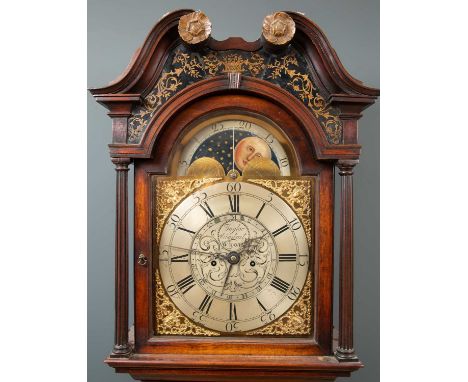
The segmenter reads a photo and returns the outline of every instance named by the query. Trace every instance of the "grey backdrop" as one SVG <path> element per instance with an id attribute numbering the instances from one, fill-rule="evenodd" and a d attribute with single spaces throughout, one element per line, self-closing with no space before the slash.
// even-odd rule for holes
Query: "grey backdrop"
<path id="1" fill-rule="evenodd" d="M 303 12 L 324 30 L 347 70 L 355 77 L 370 86 L 379 87 L 379 0 L 342 0 L 232 1 L 200 0 L 196 1 L 112 0 L 88 0 L 88 87 L 105 85 L 119 75 L 127 65 L 133 53 L 143 42 L 147 34 L 160 17 L 169 11 L 182 8 L 200 9 L 206 12 L 213 24 L 213 37 L 219 40 L 232 36 L 240 36 L 249 41 L 259 38 L 262 21 L 265 15 L 277 10 L 290 10 Z M 103 108 L 88 95 L 88 382 L 119 381 L 133 381 L 129 376 L 116 374 L 102 362 L 113 346 L 114 284 L 113 278 L 114 266 L 114 213 L 115 207 L 114 170 L 108 155 L 107 145 L 111 139 L 111 123 Z M 379 104 L 377 103 L 365 112 L 360 122 L 360 142 L 364 147 L 360 162 L 355 171 L 355 344 L 358 355 L 365 364 L 365 368 L 353 374 L 352 378 L 338 380 L 345 381 L 375 382 L 379 380 Z M 130 196 L 133 189 L 130 181 Z"/>

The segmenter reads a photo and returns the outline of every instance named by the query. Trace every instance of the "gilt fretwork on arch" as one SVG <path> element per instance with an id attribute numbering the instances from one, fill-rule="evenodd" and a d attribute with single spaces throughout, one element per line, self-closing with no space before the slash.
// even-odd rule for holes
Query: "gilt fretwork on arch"
<path id="1" fill-rule="evenodd" d="M 290 48 L 281 54 L 273 55 L 267 53 L 264 49 L 254 52 L 245 52 L 237 50 L 218 52 L 210 50 L 201 53 L 192 51 L 181 44 L 174 51 L 167 59 L 162 72 L 155 86 L 146 96 L 142 104 L 135 107 L 129 120 L 128 129 L 128 143 L 139 143 L 151 119 L 157 110 L 168 100 L 187 86 L 207 78 L 232 72 L 237 72 L 243 75 L 263 79 L 285 89 L 303 102 L 319 121 L 329 143 L 339 145 L 342 141 L 342 123 L 339 118 L 339 113 L 337 109 L 328 105 L 314 82 L 310 70 L 301 54 L 295 48 Z"/>

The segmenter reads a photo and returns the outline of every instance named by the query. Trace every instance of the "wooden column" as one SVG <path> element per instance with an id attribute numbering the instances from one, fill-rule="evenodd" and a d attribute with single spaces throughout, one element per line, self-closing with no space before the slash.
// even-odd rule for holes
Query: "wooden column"
<path id="1" fill-rule="evenodd" d="M 340 280 L 339 287 L 339 329 L 338 346 L 335 352 L 336 358 L 340 361 L 359 361 L 354 351 L 353 338 L 353 176 L 353 169 L 359 160 L 339 160 L 337 164 L 341 178 L 340 230 L 340 272 L 339 276 Z"/>
<path id="2" fill-rule="evenodd" d="M 128 342 L 128 244 L 128 166 L 132 160 L 128 158 L 112 158 L 116 171 L 116 217 L 115 240 L 115 338 L 114 345 L 111 357 L 126 357 L 132 350 Z"/>

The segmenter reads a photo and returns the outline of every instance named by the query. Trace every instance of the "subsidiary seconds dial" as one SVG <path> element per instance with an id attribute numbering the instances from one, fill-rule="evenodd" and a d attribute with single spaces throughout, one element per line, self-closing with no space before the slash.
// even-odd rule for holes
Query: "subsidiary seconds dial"
<path id="1" fill-rule="evenodd" d="M 159 248 L 159 264 L 161 277 L 166 291 L 178 309 L 190 319 L 207 328 L 222 332 L 243 332 L 256 329 L 280 317 L 292 306 L 300 294 L 307 276 L 309 257 L 307 239 L 300 220 L 287 203 L 274 193 L 255 184 L 244 182 L 220 182 L 201 189 L 182 201 L 168 218 L 162 233 Z"/>

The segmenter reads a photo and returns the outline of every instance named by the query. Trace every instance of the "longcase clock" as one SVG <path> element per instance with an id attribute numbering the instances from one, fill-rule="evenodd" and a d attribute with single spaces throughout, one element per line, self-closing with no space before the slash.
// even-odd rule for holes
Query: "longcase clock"
<path id="1" fill-rule="evenodd" d="M 107 108 L 112 119 L 113 141 L 109 146 L 111 158 L 116 167 L 116 292 L 115 345 L 105 363 L 139 380 L 152 381 L 332 381 L 362 367 L 353 346 L 353 226 L 352 175 L 361 151 L 357 139 L 357 122 L 363 110 L 374 103 L 379 91 L 365 86 L 346 72 L 328 41 L 316 24 L 297 12 L 278 12 L 265 17 L 260 40 L 251 43 L 235 37 L 220 42 L 210 37 L 212 23 L 202 11 L 181 10 L 166 15 L 156 24 L 124 73 L 110 85 L 90 90 L 98 102 Z M 334 173 L 336 168 L 341 176 L 339 275 L 339 324 L 337 337 L 333 335 L 332 313 L 333 305 Z M 131 162 L 134 166 L 134 249 L 128 250 L 128 214 L 127 173 Z M 131 329 L 128 324 L 128 256 L 134 264 L 135 322 Z"/>

